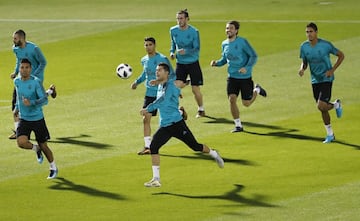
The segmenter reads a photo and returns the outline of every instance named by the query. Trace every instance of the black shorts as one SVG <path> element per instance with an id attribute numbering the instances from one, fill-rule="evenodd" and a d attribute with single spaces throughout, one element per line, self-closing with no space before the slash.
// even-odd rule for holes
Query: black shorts
<path id="1" fill-rule="evenodd" d="M 158 154 L 160 149 L 171 137 L 175 137 L 182 141 L 189 147 L 195 151 L 202 151 L 203 149 L 203 144 L 198 143 L 192 133 L 187 126 L 184 120 L 182 120 L 178 122 L 171 125 L 167 127 L 161 127 L 157 130 L 153 136 L 152 142 L 151 142 L 150 146 L 151 154 Z"/>
<path id="2" fill-rule="evenodd" d="M 320 83 L 312 84 L 313 94 L 313 96 L 316 102 L 318 102 L 318 100 L 320 100 L 324 102 L 329 102 L 331 98 L 332 88 L 332 82 L 324 82 Z"/>
<path id="3" fill-rule="evenodd" d="M 149 104 L 153 103 L 156 99 L 156 97 L 145 96 L 144 99 L 143 108 L 146 108 Z M 157 114 L 157 109 L 153 110 L 155 111 L 149 112 L 153 115 L 151 116 L 156 116 Z"/>
<path id="4" fill-rule="evenodd" d="M 199 62 L 197 60 L 196 62 L 189 64 L 182 64 L 176 63 L 176 79 L 179 80 L 183 81 L 185 83 L 187 79 L 188 76 L 190 76 L 191 85 L 196 86 L 204 85 L 203 84 L 203 77 Z"/>
<path id="5" fill-rule="evenodd" d="M 234 94 L 238 96 L 241 91 L 241 96 L 242 100 L 251 100 L 253 96 L 254 83 L 252 80 L 252 78 L 242 79 L 228 78 L 227 81 L 227 95 Z"/>
<path id="6" fill-rule="evenodd" d="M 24 135 L 28 137 L 30 140 L 30 135 L 32 131 L 34 131 L 36 140 L 39 143 L 44 143 L 51 138 L 45 122 L 44 117 L 43 119 L 36 121 L 28 121 L 21 119 L 20 120 L 19 125 L 16 132 L 17 137 Z"/>

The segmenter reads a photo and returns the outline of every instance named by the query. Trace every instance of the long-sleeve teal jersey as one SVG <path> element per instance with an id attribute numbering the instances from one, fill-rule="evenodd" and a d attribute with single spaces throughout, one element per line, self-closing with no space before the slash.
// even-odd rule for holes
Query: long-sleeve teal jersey
<path id="1" fill-rule="evenodd" d="M 13 48 L 13 52 L 14 52 L 16 56 L 16 62 L 15 71 L 16 75 L 19 71 L 19 69 L 20 63 L 22 59 L 26 58 L 31 62 L 32 70 L 31 75 L 35 76 L 41 80 L 42 83 L 44 80 L 44 70 L 47 63 L 47 62 L 42 52 L 38 46 L 31 42 L 27 41 L 24 48 L 19 47 L 14 45 Z"/>
<path id="2" fill-rule="evenodd" d="M 195 62 L 199 60 L 200 45 L 200 41 L 199 32 L 197 29 L 190 25 L 188 25 L 188 28 L 184 30 L 180 29 L 178 25 L 177 25 L 170 28 L 171 45 L 170 50 L 171 53 L 175 53 L 175 51 L 179 50 L 180 49 L 184 49 L 186 54 L 182 55 L 178 54 L 177 52 L 176 55 L 177 63 L 182 64 L 190 64 Z"/>
<path id="3" fill-rule="evenodd" d="M 311 76 L 311 82 L 312 84 L 324 82 L 332 82 L 334 79 L 334 75 L 330 77 L 326 77 L 326 72 L 332 68 L 332 66 L 330 58 L 330 54 L 336 55 L 338 53 L 338 49 L 333 46 L 330 42 L 322 39 L 318 39 L 318 41 L 315 46 L 311 46 L 310 42 L 308 41 L 303 42 L 300 48 L 300 58 L 309 64 Z"/>
<path id="4" fill-rule="evenodd" d="M 160 127 L 164 127 L 169 126 L 183 119 L 178 109 L 179 103 L 180 89 L 176 87 L 174 81 L 170 80 L 165 83 L 159 85 L 157 94 L 157 98 L 154 102 L 147 106 L 147 111 L 150 112 L 155 111 L 153 110 L 159 109 L 160 114 L 159 119 L 159 121 Z"/>
<path id="5" fill-rule="evenodd" d="M 44 117 L 42 109 L 42 106 L 48 104 L 48 99 L 45 91 L 39 78 L 30 75 L 30 79 L 26 80 L 21 80 L 20 75 L 14 79 L 14 84 L 16 89 L 17 97 L 15 108 L 17 110 L 19 110 L 19 117 L 24 120 L 31 121 L 35 121 L 40 120 Z M 22 100 L 24 97 L 30 101 L 30 106 L 25 106 Z"/>
<path id="6" fill-rule="evenodd" d="M 141 59 L 141 63 L 143 67 L 143 71 L 141 74 L 135 81 L 136 84 L 139 84 L 145 81 L 146 91 L 144 96 L 155 97 L 157 96 L 157 92 L 158 86 L 153 86 L 149 84 L 150 81 L 156 79 L 156 68 L 159 63 L 165 63 L 169 66 L 170 70 L 170 79 L 174 81 L 176 77 L 171 64 L 167 57 L 166 56 L 162 54 L 157 52 L 154 56 L 151 56 L 151 57 L 147 55 L 145 56 Z"/>
<path id="7" fill-rule="evenodd" d="M 245 38 L 240 37 L 236 37 L 235 41 L 230 41 L 227 39 L 222 42 L 222 57 L 216 61 L 216 66 L 222 66 L 228 63 L 228 77 L 239 79 L 246 79 L 252 77 L 252 69 L 255 64 L 257 60 L 257 55 L 255 51 L 248 42 Z M 240 73 L 239 70 L 245 66 L 247 73 Z"/>

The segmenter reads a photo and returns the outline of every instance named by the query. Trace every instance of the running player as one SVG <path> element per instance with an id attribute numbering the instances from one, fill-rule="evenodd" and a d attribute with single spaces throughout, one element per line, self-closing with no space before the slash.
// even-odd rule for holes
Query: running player
<path id="1" fill-rule="evenodd" d="M 249 107 L 255 100 L 258 94 L 265 97 L 267 96 L 266 91 L 258 84 L 254 85 L 252 78 L 252 69 L 257 60 L 257 54 L 246 39 L 238 36 L 240 25 L 239 21 L 229 21 L 226 25 L 225 32 L 228 38 L 222 42 L 222 57 L 218 60 L 212 60 L 210 64 L 212 66 L 224 66 L 227 62 L 228 66 L 227 93 L 230 104 L 230 110 L 236 127 L 230 132 L 241 132 L 244 130 L 240 119 L 240 112 L 236 102 L 241 91 L 242 104 L 246 107 Z"/>
<path id="2" fill-rule="evenodd" d="M 14 110 L 14 114 L 18 115 L 20 120 L 19 125 L 16 132 L 17 136 L 17 143 L 20 148 L 34 150 L 36 154 L 38 163 L 43 163 L 43 157 L 42 153 L 44 153 L 50 165 L 50 173 L 47 179 L 52 179 L 57 176 L 58 172 L 54 159 L 53 154 L 47 144 L 47 140 L 51 138 L 45 122 L 42 106 L 47 104 L 48 100 L 47 95 L 44 90 L 41 80 L 31 74 L 31 62 L 27 59 L 21 60 L 19 69 L 20 75 L 14 79 L 14 83 L 16 91 L 17 98 Z M 35 132 L 35 138 L 38 144 L 32 144 L 29 139 L 31 131 Z"/>
<path id="3" fill-rule="evenodd" d="M 338 99 L 331 103 L 330 102 L 332 90 L 332 84 L 334 80 L 334 72 L 340 65 L 344 59 L 344 53 L 335 47 L 328 41 L 318 38 L 318 31 L 316 23 L 309 23 L 306 27 L 306 35 L 308 40 L 302 43 L 300 50 L 300 57 L 302 61 L 298 74 L 302 77 L 308 66 L 310 67 L 312 90 L 313 88 L 313 96 L 317 104 L 317 108 L 321 113 L 322 118 L 327 134 L 323 143 L 329 143 L 335 140 L 335 136 L 331 126 L 331 119 L 329 113 L 330 110 L 335 108 L 337 117 L 340 118 L 342 115 L 342 106 L 340 100 Z M 330 58 L 330 53 L 338 57 L 334 65 L 332 66 Z"/>
<path id="4" fill-rule="evenodd" d="M 177 85 L 181 88 L 185 87 L 188 83 L 187 77 L 190 76 L 190 83 L 192 87 L 192 92 L 197 103 L 198 107 L 196 118 L 203 117 L 205 116 L 205 112 L 203 102 L 203 96 L 200 90 L 200 86 L 203 85 L 203 77 L 199 62 L 200 41 L 199 32 L 196 28 L 188 24 L 189 20 L 189 15 L 187 9 L 177 12 L 176 17 L 177 21 L 177 25 L 170 28 L 171 45 L 170 52 L 170 59 L 176 59 L 176 73 Z"/>

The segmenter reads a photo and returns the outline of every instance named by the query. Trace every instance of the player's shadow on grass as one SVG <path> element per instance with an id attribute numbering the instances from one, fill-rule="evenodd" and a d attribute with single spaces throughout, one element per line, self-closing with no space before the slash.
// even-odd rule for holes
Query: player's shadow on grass
<path id="1" fill-rule="evenodd" d="M 250 122 L 245 122 L 246 121 L 242 122 L 242 124 L 245 128 L 248 127 L 254 127 L 265 128 L 270 129 L 277 130 L 286 129 L 284 128 L 279 126 L 273 125 L 262 124 Z M 205 117 L 211 120 L 204 123 L 211 123 L 209 124 L 215 123 L 230 124 L 234 124 L 234 121 L 229 119 L 223 118 L 217 118 L 209 116 L 206 115 Z"/>
<path id="2" fill-rule="evenodd" d="M 186 198 L 193 199 L 197 199 L 218 200 L 224 200 L 236 203 L 234 206 L 239 206 L 238 204 L 242 204 L 251 206 L 262 207 L 279 207 L 265 202 L 266 198 L 264 195 L 255 194 L 252 198 L 242 196 L 240 193 L 244 188 L 244 186 L 239 184 L 234 184 L 234 189 L 221 195 L 190 195 L 174 193 L 166 192 L 153 193 L 153 195 L 167 195 Z"/>
<path id="3" fill-rule="evenodd" d="M 194 153 L 196 154 L 191 156 L 183 155 L 178 155 L 160 154 L 160 156 L 165 157 L 171 157 L 189 159 L 194 160 L 199 159 L 206 160 L 214 162 L 216 161 L 211 157 L 205 154 L 201 153 Z M 238 159 L 232 159 L 224 157 L 222 157 L 225 163 L 225 165 L 229 163 L 244 165 L 249 166 L 256 166 L 257 164 L 253 162 L 248 160 Z"/>
<path id="4" fill-rule="evenodd" d="M 253 135 L 270 136 L 286 138 L 302 140 L 309 140 L 318 142 L 322 142 L 324 139 L 325 138 L 298 134 L 294 134 L 293 132 L 298 132 L 298 130 L 296 129 L 285 129 L 282 131 L 278 131 L 265 133 L 253 132 L 246 130 L 244 130 L 244 133 L 253 134 Z M 360 150 L 360 146 L 355 144 L 348 143 L 340 140 L 336 140 L 331 143 L 337 143 L 343 145 L 352 147 L 358 150 Z"/>
<path id="5" fill-rule="evenodd" d="M 85 141 L 87 140 L 81 140 L 85 138 L 91 137 L 90 135 L 80 134 L 79 136 L 69 137 L 59 137 L 55 139 L 57 140 L 51 140 L 47 141 L 50 143 L 54 143 L 67 144 L 76 145 L 94 148 L 99 149 L 105 149 L 111 147 L 112 145 L 95 142 Z"/>
<path id="6" fill-rule="evenodd" d="M 90 187 L 84 185 L 76 184 L 73 182 L 62 177 L 59 177 L 53 180 L 56 183 L 48 188 L 55 190 L 68 191 L 72 191 L 81 193 L 96 197 L 101 197 L 110 199 L 115 200 L 125 200 L 126 198 L 118 194 L 99 190 L 94 188 Z"/>
<path id="7" fill-rule="evenodd" d="M 209 119 L 211 120 L 204 122 L 207 123 L 215 123 L 230 124 L 234 124 L 234 122 L 235 121 L 224 118 L 217 118 L 206 115 L 204 117 Z"/>
<path id="8" fill-rule="evenodd" d="M 270 136 L 295 139 L 304 140 L 309 140 L 319 142 L 321 142 L 325 139 L 322 137 L 317 137 L 305 135 L 298 134 L 294 134 L 294 132 L 298 132 L 300 130 L 296 129 L 292 129 L 281 127 L 282 126 L 270 125 L 262 124 L 250 122 L 242 122 L 242 123 L 244 127 L 245 128 L 243 133 L 254 134 L 252 135 Z M 206 115 L 205 117 L 211 120 L 204 123 L 217 123 L 230 124 L 234 124 L 233 120 L 231 120 L 224 118 L 217 118 Z M 279 131 L 270 132 L 266 133 L 252 132 L 247 129 L 249 127 L 264 128 L 273 130 L 277 130 Z M 360 145 L 348 143 L 344 141 L 340 140 L 336 140 L 332 142 L 352 147 L 358 150 L 360 150 Z"/>
<path id="9" fill-rule="evenodd" d="M 283 138 L 287 138 L 303 140 L 322 141 L 323 139 L 323 138 L 311 136 L 298 134 L 294 134 L 293 132 L 298 132 L 298 130 L 296 129 L 283 129 L 282 131 L 278 131 L 263 133 L 256 132 L 245 130 L 244 129 L 244 133 L 252 134 L 253 135 L 268 136 L 279 137 Z"/>
<path id="10" fill-rule="evenodd" d="M 336 143 L 352 147 L 358 150 L 360 150 L 360 145 L 352 144 L 339 140 L 336 140 L 332 142 L 335 143 Z"/>

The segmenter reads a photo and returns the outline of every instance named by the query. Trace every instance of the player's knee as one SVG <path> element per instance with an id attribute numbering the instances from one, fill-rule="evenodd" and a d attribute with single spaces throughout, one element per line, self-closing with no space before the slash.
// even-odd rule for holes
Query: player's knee
<path id="1" fill-rule="evenodd" d="M 237 96 L 235 95 L 229 95 L 229 97 L 228 98 L 230 103 L 236 103 L 237 99 Z"/>
<path id="2" fill-rule="evenodd" d="M 18 137 L 17 140 L 17 144 L 19 148 L 24 148 L 25 146 L 28 141 L 24 139 L 23 139 L 20 137 Z"/>
<path id="3" fill-rule="evenodd" d="M 183 88 L 187 85 L 181 80 L 176 80 L 175 83 L 176 87 L 181 88 Z"/>
<path id="4" fill-rule="evenodd" d="M 150 154 L 159 154 L 158 150 L 154 150 L 150 148 Z"/>
<path id="5" fill-rule="evenodd" d="M 159 148 L 155 147 L 151 145 L 150 146 L 150 153 L 153 154 L 159 154 Z"/>
<path id="6" fill-rule="evenodd" d="M 195 95 L 196 94 L 200 95 L 201 94 L 200 89 L 200 87 L 196 85 L 193 85 L 192 87 L 192 91 Z"/>
<path id="7" fill-rule="evenodd" d="M 252 103 L 248 100 L 242 100 L 242 104 L 246 107 L 249 107 L 251 104 Z"/>
<path id="8" fill-rule="evenodd" d="M 320 112 L 327 111 L 328 111 L 327 103 L 323 102 L 324 101 L 319 101 L 317 105 L 318 110 L 322 111 Z"/>
<path id="9" fill-rule="evenodd" d="M 192 149 L 197 152 L 202 152 L 203 150 L 203 144 L 197 143 L 197 144 L 192 146 L 191 149 Z"/>

